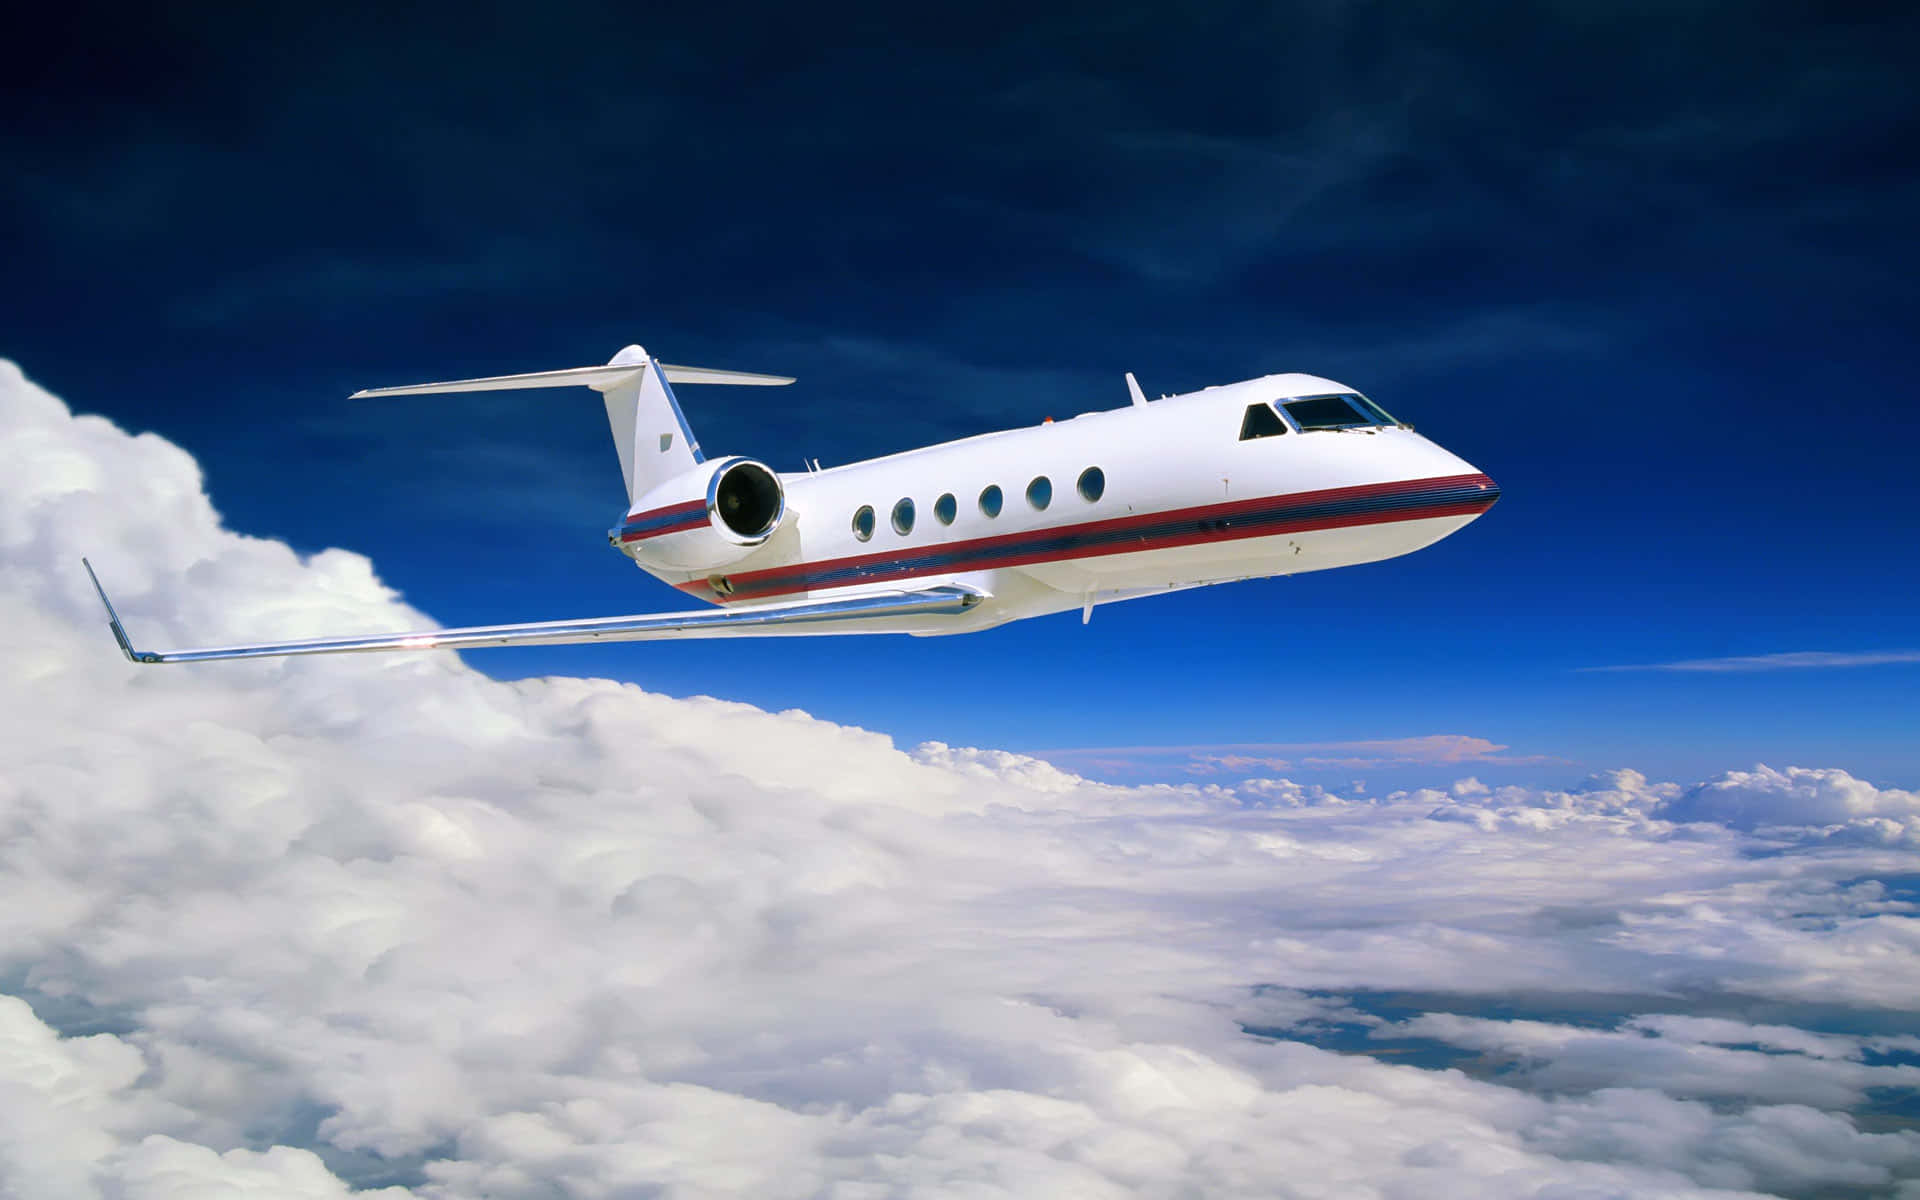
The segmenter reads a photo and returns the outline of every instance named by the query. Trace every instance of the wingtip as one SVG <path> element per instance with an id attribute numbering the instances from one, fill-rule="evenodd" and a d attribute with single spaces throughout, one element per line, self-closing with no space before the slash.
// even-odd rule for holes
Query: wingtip
<path id="1" fill-rule="evenodd" d="M 82 562 L 109 618 L 109 627 L 124 656 L 131 662 L 137 663 L 157 661 L 151 657 L 143 655 L 133 648 L 121 622 L 87 557 L 83 556 Z"/>
<path id="2" fill-rule="evenodd" d="M 86 556 L 82 556 L 83 567 L 86 571 L 102 602 L 107 608 L 110 614 L 113 611 L 96 573 L 92 567 L 90 561 Z"/>

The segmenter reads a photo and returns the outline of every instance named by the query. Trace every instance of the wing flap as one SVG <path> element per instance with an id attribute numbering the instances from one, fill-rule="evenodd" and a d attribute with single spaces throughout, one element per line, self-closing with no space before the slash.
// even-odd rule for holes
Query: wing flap
<path id="1" fill-rule="evenodd" d="M 813 633 L 882 632 L 862 628 L 866 623 L 901 617 L 961 615 L 988 597 L 983 592 L 947 584 L 916 591 L 890 591 L 843 598 L 756 607 L 473 627 L 152 652 L 135 648 L 89 563 L 82 559 L 107 611 L 114 639 L 131 662 L 150 664 L 339 653 L 443 649 L 455 650 L 514 645 L 552 645 L 606 641 L 633 641 L 674 637 L 789 636 Z"/>

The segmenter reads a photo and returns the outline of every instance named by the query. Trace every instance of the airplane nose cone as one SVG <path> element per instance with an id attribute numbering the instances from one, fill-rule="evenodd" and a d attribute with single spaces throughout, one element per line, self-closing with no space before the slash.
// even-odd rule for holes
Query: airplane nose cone
<path id="1" fill-rule="evenodd" d="M 1479 478 L 1477 485 L 1481 491 L 1486 501 L 1486 507 L 1490 508 L 1500 497 L 1502 493 L 1500 486 L 1483 472 L 1477 472 Z"/>
<path id="2" fill-rule="evenodd" d="M 1446 477 L 1456 502 L 1464 504 L 1474 517 L 1488 510 L 1500 498 L 1502 490 L 1492 478 L 1468 461 L 1436 444 L 1428 442 L 1433 459 L 1429 468 L 1436 475 Z"/>
<path id="3" fill-rule="evenodd" d="M 1446 481 L 1434 495 L 1436 506 L 1435 513 L 1463 517 L 1469 522 L 1485 514 L 1501 496 L 1501 488 L 1490 478 L 1475 470 L 1455 475 Z"/>
<path id="4" fill-rule="evenodd" d="M 1462 469 L 1459 492 L 1472 519 L 1482 515 L 1498 501 L 1502 490 L 1496 482 L 1477 468 L 1461 460 Z"/>

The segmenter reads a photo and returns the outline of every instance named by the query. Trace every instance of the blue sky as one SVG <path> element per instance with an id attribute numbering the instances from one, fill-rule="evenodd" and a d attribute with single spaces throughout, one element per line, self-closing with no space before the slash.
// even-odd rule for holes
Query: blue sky
<path id="1" fill-rule="evenodd" d="M 604 545 L 623 500 L 603 421 L 589 393 L 347 402 L 356 387 L 594 363 L 634 340 L 673 360 L 799 375 L 781 392 L 687 388 L 682 398 L 707 449 L 831 463 L 1124 401 L 1123 370 L 1155 394 L 1292 369 L 1357 385 L 1501 482 L 1505 498 L 1487 518 L 1431 550 L 1383 565 L 1203 591 L 959 639 L 658 645 L 478 653 L 471 661 L 494 674 L 608 674 L 676 695 L 705 692 L 923 739 L 1039 751 L 1099 771 L 1189 778 L 1197 753 L 1279 756 L 1297 776 L 1391 781 L 1406 767 L 1391 751 L 1339 747 L 1451 734 L 1509 748 L 1494 755 L 1424 749 L 1483 777 L 1568 781 L 1613 765 L 1690 778 L 1757 761 L 1842 767 L 1886 785 L 1920 784 L 1920 663 L 1717 672 L 1593 672 L 1581 668 L 1793 652 L 1917 650 L 1913 388 L 1920 95 L 1911 73 L 1920 21 L 1910 8 L 1659 4 L 1424 10 L 1362 5 L 1075 9 L 665 15 L 547 5 L 531 25 L 506 8 L 355 16 L 191 12 L 54 16 L 19 84 L 29 115 L 0 129 L 7 244 L 0 350 L 74 406 L 177 440 L 199 459 L 229 524 L 246 532 L 365 552 L 410 601 L 452 624 L 666 609 L 680 601 Z"/>

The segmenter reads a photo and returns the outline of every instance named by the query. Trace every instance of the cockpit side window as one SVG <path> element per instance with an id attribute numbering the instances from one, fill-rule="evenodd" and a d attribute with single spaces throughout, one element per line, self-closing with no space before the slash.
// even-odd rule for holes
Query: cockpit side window
<path id="1" fill-rule="evenodd" d="M 1240 441 L 1283 435 L 1289 431 L 1287 425 L 1268 402 L 1249 405 L 1245 412 L 1239 435 Z"/>
<path id="2" fill-rule="evenodd" d="M 1377 423 L 1374 417 L 1356 404 L 1358 397 L 1345 394 L 1308 397 L 1289 401 L 1284 406 L 1288 414 L 1303 431 L 1349 428 L 1367 426 Z"/>
<path id="3" fill-rule="evenodd" d="M 1353 394 L 1347 397 L 1350 402 L 1356 405 L 1373 418 L 1377 424 L 1390 425 L 1396 425 L 1400 423 L 1371 400 L 1363 395 Z"/>

